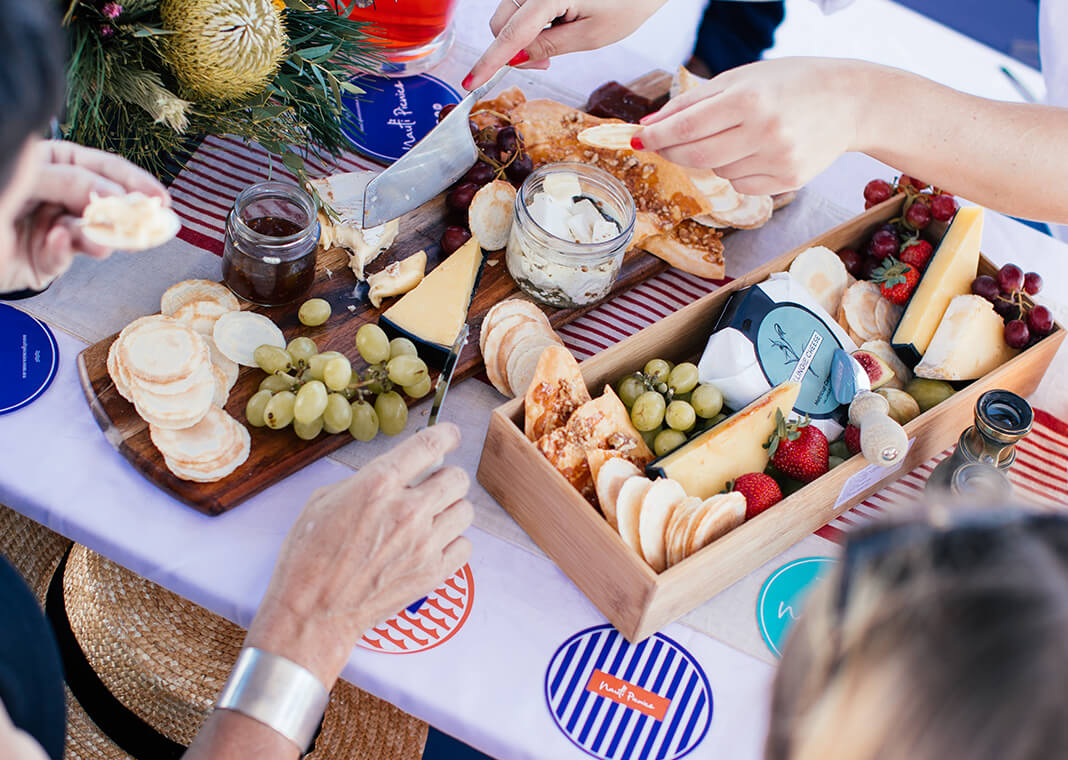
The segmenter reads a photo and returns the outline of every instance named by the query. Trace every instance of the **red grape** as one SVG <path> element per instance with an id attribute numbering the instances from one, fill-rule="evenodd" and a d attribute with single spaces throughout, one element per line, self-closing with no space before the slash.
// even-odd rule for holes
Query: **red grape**
<path id="1" fill-rule="evenodd" d="M 1040 305 L 1036 305 L 1031 311 L 1028 316 L 1027 325 L 1031 333 L 1040 336 L 1048 335 L 1053 330 L 1054 322 L 1052 313 L 1047 307 Z"/>
<path id="2" fill-rule="evenodd" d="M 1025 274 L 1023 289 L 1030 295 L 1035 295 L 1039 293 L 1043 286 L 1043 281 L 1041 276 L 1035 272 L 1029 272 Z"/>
<path id="3" fill-rule="evenodd" d="M 918 230 L 925 228 L 931 222 L 932 214 L 930 207 L 925 203 L 921 201 L 915 201 L 910 205 L 905 213 L 905 219 L 906 223 Z"/>
<path id="4" fill-rule="evenodd" d="M 533 164 L 529 154 L 522 154 L 515 159 L 506 169 L 506 175 L 514 184 L 518 185 L 522 184 L 533 171 Z"/>
<path id="5" fill-rule="evenodd" d="M 917 191 L 921 191 L 927 188 L 929 186 L 920 180 L 913 178 L 903 174 L 899 179 L 898 184 L 903 188 L 910 185 Z"/>
<path id="6" fill-rule="evenodd" d="M 448 104 L 441 108 L 438 114 L 438 121 L 439 123 L 443 120 L 455 109 L 457 104 Z"/>
<path id="7" fill-rule="evenodd" d="M 1020 305 L 1013 299 L 1000 294 L 994 302 L 994 309 L 1006 322 L 1020 319 L 1022 315 L 1022 311 Z"/>
<path id="8" fill-rule="evenodd" d="M 452 254 L 471 238 L 471 232 L 465 228 L 455 225 L 451 225 L 446 228 L 441 239 L 441 244 L 443 251 L 446 255 Z"/>
<path id="9" fill-rule="evenodd" d="M 515 151 L 518 144 L 518 139 L 517 132 L 514 126 L 507 126 L 500 129 L 497 134 L 496 145 L 500 152 L 501 156 L 505 159 Z"/>
<path id="10" fill-rule="evenodd" d="M 1019 267 L 1013 264 L 1006 264 L 997 272 L 997 282 L 1002 292 L 1006 294 L 1010 294 L 1022 288 L 1024 283 L 1024 273 Z"/>
<path id="11" fill-rule="evenodd" d="M 492 167 L 485 163 L 480 161 L 475 164 L 462 178 L 462 182 L 468 183 L 472 183 L 479 186 L 484 185 L 493 180 L 495 176 L 495 172 Z"/>
<path id="12" fill-rule="evenodd" d="M 871 242 L 871 250 L 873 255 L 880 259 L 892 256 L 896 256 L 899 250 L 900 241 L 897 235 L 889 230 L 882 228 L 873 235 Z"/>
<path id="13" fill-rule="evenodd" d="M 479 187 L 474 182 L 465 182 L 458 185 L 451 190 L 446 197 L 446 202 L 449 207 L 458 211 L 466 210 L 470 205 L 473 198 Z"/>
<path id="14" fill-rule="evenodd" d="M 1030 339 L 1030 333 L 1026 324 L 1022 320 L 1017 319 L 1009 321 L 1005 326 L 1004 331 L 1004 337 L 1006 344 L 1013 348 L 1020 349 L 1026 347 Z"/>
<path id="15" fill-rule="evenodd" d="M 971 292 L 984 298 L 993 303 L 995 303 L 1000 294 L 1000 288 L 994 277 L 987 275 L 981 275 L 976 277 L 971 286 Z"/>
<path id="16" fill-rule="evenodd" d="M 942 194 L 934 197 L 931 202 L 931 212 L 934 219 L 940 221 L 950 221 L 956 212 L 958 207 L 954 196 L 947 194 Z"/>
<path id="17" fill-rule="evenodd" d="M 855 275 L 858 280 L 870 280 L 875 269 L 881 266 L 881 261 L 877 258 L 872 256 L 863 257 L 857 274 Z"/>
<path id="18" fill-rule="evenodd" d="M 855 250 L 851 248 L 843 248 L 836 253 L 851 276 L 860 279 L 860 273 L 863 261 L 863 257 Z"/>
<path id="19" fill-rule="evenodd" d="M 875 205 L 888 199 L 893 195 L 893 191 L 889 183 L 881 179 L 873 179 L 865 186 L 863 194 L 865 200 L 868 204 Z"/>

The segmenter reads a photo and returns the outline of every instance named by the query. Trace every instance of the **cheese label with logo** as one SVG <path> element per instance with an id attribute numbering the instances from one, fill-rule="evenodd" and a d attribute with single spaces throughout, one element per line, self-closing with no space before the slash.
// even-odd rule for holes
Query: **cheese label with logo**
<path id="1" fill-rule="evenodd" d="M 915 291 L 909 301 L 891 340 L 894 349 L 909 366 L 915 365 L 924 355 L 950 303 L 956 296 L 970 294 L 972 282 L 977 274 L 983 228 L 983 208 L 974 206 L 960 209 L 945 234 Z"/>

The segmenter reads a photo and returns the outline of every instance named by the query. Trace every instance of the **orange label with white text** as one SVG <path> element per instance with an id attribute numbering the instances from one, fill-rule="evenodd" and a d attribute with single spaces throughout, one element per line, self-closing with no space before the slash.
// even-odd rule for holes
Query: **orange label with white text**
<path id="1" fill-rule="evenodd" d="M 624 706 L 638 711 L 658 721 L 663 720 L 670 704 L 671 700 L 603 672 L 595 669 L 586 687 L 588 691 L 607 698 Z"/>

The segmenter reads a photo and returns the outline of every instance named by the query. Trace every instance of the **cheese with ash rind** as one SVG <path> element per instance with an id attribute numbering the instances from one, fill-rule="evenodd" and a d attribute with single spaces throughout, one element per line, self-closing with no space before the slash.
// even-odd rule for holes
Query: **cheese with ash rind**
<path id="1" fill-rule="evenodd" d="M 892 345 L 907 364 L 912 365 L 919 361 L 927 349 L 951 300 L 957 296 L 971 293 L 971 284 L 977 274 L 983 228 L 983 208 L 974 206 L 960 209 L 938 247 L 913 295 L 909 301 L 891 340 Z"/>
<path id="2" fill-rule="evenodd" d="M 953 297 L 921 361 L 915 368 L 915 374 L 922 378 L 952 381 L 977 379 L 992 371 L 1016 355 L 1018 351 L 1008 346 L 1004 339 L 1004 323 L 989 301 L 979 296 L 970 294 Z"/>

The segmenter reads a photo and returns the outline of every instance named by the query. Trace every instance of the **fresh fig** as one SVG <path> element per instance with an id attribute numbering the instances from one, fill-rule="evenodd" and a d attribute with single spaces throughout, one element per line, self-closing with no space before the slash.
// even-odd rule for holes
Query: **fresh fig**
<path id="1" fill-rule="evenodd" d="M 876 392 L 886 398 L 890 405 L 889 416 L 903 426 L 921 414 L 920 406 L 914 398 L 904 391 L 891 388 L 880 388 Z"/>
<path id="2" fill-rule="evenodd" d="M 852 355 L 861 365 L 867 373 L 873 390 L 887 385 L 894 378 L 895 373 L 885 361 L 874 353 L 864 350 L 857 350 Z"/>
<path id="3" fill-rule="evenodd" d="M 871 340 L 860 345 L 860 349 L 874 354 L 883 360 L 893 370 L 894 376 L 885 386 L 904 390 L 907 384 L 912 378 L 913 374 L 906 364 L 900 359 L 888 341 L 884 340 Z"/>
<path id="4" fill-rule="evenodd" d="M 920 409 L 924 412 L 952 396 L 955 392 L 954 388 L 946 381 L 921 378 L 913 378 L 904 390 L 915 399 Z"/>

